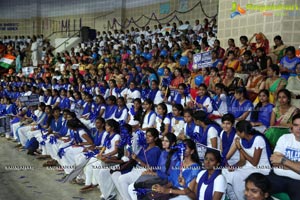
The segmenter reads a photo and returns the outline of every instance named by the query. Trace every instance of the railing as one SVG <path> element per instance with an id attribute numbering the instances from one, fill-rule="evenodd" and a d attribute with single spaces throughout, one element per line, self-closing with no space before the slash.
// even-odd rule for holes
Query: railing
<path id="1" fill-rule="evenodd" d="M 79 32 L 81 31 L 76 31 L 73 35 L 69 36 L 68 39 L 63 42 L 54 49 L 55 50 L 62 46 L 62 45 L 67 44 L 68 41 L 73 37 L 81 33 Z"/>
<path id="2" fill-rule="evenodd" d="M 69 32 L 63 31 L 55 31 L 49 34 L 45 39 L 47 39 L 54 35 L 55 34 L 61 33 L 65 33 L 69 34 L 73 32 L 77 33 L 81 31 L 79 30 L 73 30 L 71 31 L 67 31 Z M 68 37 L 70 37 L 69 35 Z"/>

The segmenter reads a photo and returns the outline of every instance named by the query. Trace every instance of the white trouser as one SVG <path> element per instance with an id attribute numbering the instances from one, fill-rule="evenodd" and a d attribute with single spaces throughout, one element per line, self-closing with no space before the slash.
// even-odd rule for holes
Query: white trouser
<path id="1" fill-rule="evenodd" d="M 16 133 L 17 129 L 22 125 L 20 124 L 22 123 L 19 122 L 15 123 L 11 125 L 13 134 L 13 138 L 16 139 L 18 139 Z"/>
<path id="2" fill-rule="evenodd" d="M 30 138 L 28 138 L 30 130 L 31 130 L 32 126 L 23 126 L 25 127 L 20 127 L 18 130 L 19 139 L 21 144 L 23 145 L 21 146 L 25 146 L 27 142 Z"/>
<path id="3" fill-rule="evenodd" d="M 106 199 L 111 195 L 114 196 L 116 195 L 116 188 L 113 181 L 110 173 L 110 169 L 108 169 L 104 168 L 106 169 L 101 169 L 98 174 L 94 174 L 96 180 L 99 185 L 100 191 L 103 197 Z"/>
<path id="4" fill-rule="evenodd" d="M 94 175 L 95 174 L 93 173 L 97 171 L 94 171 L 94 168 L 93 164 L 96 163 L 100 162 L 97 158 L 93 157 L 92 157 L 87 164 L 84 169 L 85 179 L 85 185 L 97 185 L 97 182 Z"/>
<path id="5" fill-rule="evenodd" d="M 57 155 L 60 146 L 65 143 L 61 140 L 57 139 L 57 142 L 56 143 L 47 145 L 47 151 L 48 155 L 50 155 L 52 159 L 59 161 L 61 159 L 58 157 L 58 153 Z"/>
<path id="6" fill-rule="evenodd" d="M 71 146 L 65 149 L 64 148 L 65 153 L 64 156 L 62 156 L 61 160 L 62 166 L 66 174 L 70 174 L 74 169 L 75 165 L 75 156 L 79 154 L 83 151 L 84 147 L 75 147 Z"/>
<path id="7" fill-rule="evenodd" d="M 128 188 L 130 184 L 134 183 L 142 174 L 142 173 L 147 170 L 144 168 L 133 168 L 132 171 L 129 172 L 125 174 L 119 176 L 117 181 L 115 178 L 117 177 L 112 176 L 113 180 L 122 198 L 122 199 L 126 200 L 130 200 L 131 198 L 128 192 Z M 113 176 L 115 174 L 114 172 Z M 118 182 L 118 184 L 115 183 Z"/>

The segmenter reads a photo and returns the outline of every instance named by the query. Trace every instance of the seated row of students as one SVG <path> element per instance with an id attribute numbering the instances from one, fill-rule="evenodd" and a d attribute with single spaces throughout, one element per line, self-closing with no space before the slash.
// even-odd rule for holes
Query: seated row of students
<path id="1" fill-rule="evenodd" d="M 129 133 L 131 128 L 135 131 L 132 144 L 133 145 L 131 158 L 137 162 L 142 167 L 151 166 L 153 167 L 157 165 L 161 153 L 158 148 L 153 149 L 154 153 L 150 153 L 150 147 L 158 145 L 159 138 L 165 139 L 170 137 L 169 131 L 178 130 L 178 136 L 172 133 L 172 137 L 184 140 L 188 138 L 198 143 L 221 150 L 223 158 L 222 165 L 228 167 L 222 170 L 223 175 L 227 183 L 233 187 L 226 187 L 233 190 L 238 199 L 243 199 L 244 186 L 240 183 L 252 172 L 259 172 L 266 175 L 270 172 L 270 165 L 268 160 L 270 157 L 270 150 L 265 137 L 254 130 L 249 122 L 242 120 L 236 124 L 236 129 L 233 128 L 236 120 L 233 114 L 227 114 L 222 117 L 222 133 L 219 126 L 208 118 L 206 112 L 202 111 L 198 111 L 194 114 L 192 110 L 185 110 L 182 118 L 183 105 L 177 104 L 173 106 L 173 116 L 166 116 L 167 110 L 164 103 L 158 105 L 157 111 L 160 116 L 156 117 L 156 113 L 152 109 L 153 104 L 151 100 L 144 100 L 144 106 L 145 112 L 141 115 L 142 119 L 142 125 L 136 120 L 137 115 L 132 114 L 129 118 L 130 128 L 126 127 Z M 78 175 L 78 180 L 84 177 L 86 186 L 81 191 L 89 190 L 99 183 L 103 196 L 108 191 L 106 181 L 103 187 L 103 178 L 96 177 L 103 172 L 105 174 L 101 177 L 107 177 L 108 171 L 103 170 L 105 167 L 118 164 L 120 160 L 127 160 L 124 158 L 120 159 L 119 150 L 119 143 L 124 139 L 120 137 L 119 123 L 113 119 L 108 119 L 105 124 L 104 118 L 96 118 L 95 123 L 96 130 L 91 130 L 85 127 L 80 120 L 76 119 L 76 114 L 66 110 L 63 111 L 63 116 L 60 115 L 61 110 L 57 107 L 52 109 L 52 107 L 41 103 L 36 113 L 33 109 L 29 109 L 36 114 L 34 115 L 25 114 L 29 118 L 31 117 L 36 120 L 30 124 L 15 127 L 15 135 L 20 141 L 23 147 L 34 137 L 39 143 L 43 156 L 50 155 L 53 159 L 43 164 L 46 166 L 60 164 L 63 168 L 66 174 L 70 174 L 73 170 L 74 166 L 78 166 L 88 159 L 85 157 L 92 157 L 84 169 L 85 174 Z M 114 184 L 112 188 L 116 187 L 118 192 L 126 199 L 128 195 L 132 198 L 135 194 L 126 188 L 132 188 L 132 184 L 138 179 L 142 172 L 133 170 L 132 173 L 123 176 L 122 172 L 113 174 L 111 179 Z M 148 147 L 142 147 L 138 145 L 137 137 L 138 130 L 143 127 L 145 121 L 146 125 L 143 129 L 146 131 Z M 289 98 L 287 90 L 283 90 L 278 94 L 280 106 L 286 109 L 291 107 L 284 107 L 289 104 Z M 137 99 L 133 109 L 141 101 Z M 173 193 L 180 194 L 185 194 L 179 191 Z M 168 117 L 167 121 L 162 116 Z M 149 120 L 153 121 L 151 126 Z M 110 192 L 107 195 L 115 194 Z M 295 115 L 295 111 L 291 115 Z M 170 124 L 174 121 L 174 125 Z"/>

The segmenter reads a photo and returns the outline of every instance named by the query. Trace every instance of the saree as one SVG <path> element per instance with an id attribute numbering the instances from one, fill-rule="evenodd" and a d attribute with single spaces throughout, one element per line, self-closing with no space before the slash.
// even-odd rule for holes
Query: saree
<path id="1" fill-rule="evenodd" d="M 254 88 L 259 88 L 262 83 L 264 79 L 264 78 L 265 77 L 261 76 L 255 79 L 251 79 L 250 82 L 250 87 L 248 87 L 252 89 L 252 88 L 256 89 Z M 258 94 L 258 93 L 252 91 L 248 91 L 248 96 L 250 101 L 251 99 L 252 103 L 257 98 Z"/>
<path id="2" fill-rule="evenodd" d="M 267 138 L 270 143 L 271 147 L 273 148 L 275 147 L 278 140 L 282 135 L 290 133 L 290 128 L 280 126 L 280 124 L 285 123 L 291 123 L 292 118 L 294 114 L 297 110 L 297 108 L 293 106 L 291 106 L 287 112 L 283 115 L 280 114 L 279 107 L 277 107 L 273 108 L 273 112 L 275 112 L 276 117 L 276 121 L 274 126 L 269 128 L 265 133 L 266 138 Z"/>

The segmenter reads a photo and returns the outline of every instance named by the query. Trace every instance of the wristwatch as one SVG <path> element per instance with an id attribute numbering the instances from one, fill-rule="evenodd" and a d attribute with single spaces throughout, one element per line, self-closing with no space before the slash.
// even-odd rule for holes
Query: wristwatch
<path id="1" fill-rule="evenodd" d="M 284 165 L 284 163 L 288 160 L 284 157 L 282 157 L 281 162 L 282 165 Z"/>

